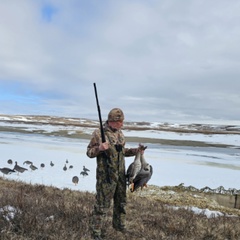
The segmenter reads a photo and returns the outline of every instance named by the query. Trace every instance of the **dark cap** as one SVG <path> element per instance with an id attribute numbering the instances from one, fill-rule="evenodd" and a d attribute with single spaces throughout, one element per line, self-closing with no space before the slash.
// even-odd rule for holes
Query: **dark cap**
<path id="1" fill-rule="evenodd" d="M 108 117 L 108 121 L 112 121 L 114 122 L 118 121 L 122 121 L 124 120 L 124 116 L 123 111 L 119 108 L 114 108 L 109 112 Z"/>

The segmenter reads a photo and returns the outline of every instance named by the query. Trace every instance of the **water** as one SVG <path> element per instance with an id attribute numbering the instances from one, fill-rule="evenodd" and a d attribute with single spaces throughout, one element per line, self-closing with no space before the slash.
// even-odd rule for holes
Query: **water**
<path id="1" fill-rule="evenodd" d="M 0 163 L 0 167 L 13 167 L 6 162 L 11 158 L 14 162 L 17 161 L 19 165 L 30 168 L 22 163 L 27 160 L 32 161 L 39 169 L 35 171 L 30 170 L 21 174 L 15 173 L 5 177 L 9 179 L 26 182 L 34 184 L 41 184 L 63 188 L 68 188 L 77 190 L 94 192 L 96 179 L 96 160 L 86 157 L 86 150 L 89 140 L 83 139 L 77 139 L 39 135 L 40 134 L 29 134 L 0 132 L 0 148 L 1 154 Z M 183 183 L 187 186 L 191 185 L 195 187 L 200 188 L 207 186 L 214 188 L 221 186 L 227 188 L 240 188 L 240 160 L 239 162 L 240 150 L 236 147 L 228 148 L 206 147 L 173 146 L 156 144 L 147 144 L 148 148 L 145 152 L 145 158 L 153 167 L 153 175 L 149 183 L 150 184 L 161 186 L 169 185 L 171 186 Z M 90 171 L 89 175 L 85 177 L 79 175 L 85 165 Z M 76 187 L 72 182 L 72 177 L 76 175 L 81 179 Z M 62 171 L 67 159 L 69 162 L 66 167 L 72 165 L 73 169 Z M 134 157 L 126 158 L 126 167 L 133 161 Z M 127 143 L 126 147 L 137 147 L 139 143 Z M 45 163 L 45 168 L 40 168 L 41 163 Z M 54 167 L 50 167 L 50 161 L 54 163 Z"/>

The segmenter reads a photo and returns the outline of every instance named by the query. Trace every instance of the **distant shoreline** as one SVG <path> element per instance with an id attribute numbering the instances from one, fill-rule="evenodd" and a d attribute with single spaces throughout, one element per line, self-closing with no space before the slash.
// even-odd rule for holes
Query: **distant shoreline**
<path id="1" fill-rule="evenodd" d="M 34 134 L 46 136 L 52 136 L 78 139 L 90 139 L 93 130 L 99 127 L 99 121 L 94 120 L 75 118 L 58 117 L 48 116 L 17 115 L 6 115 L 0 114 L 0 132 L 18 133 L 25 134 Z M 148 131 L 161 132 L 172 132 L 180 134 L 182 133 L 210 135 L 215 134 L 223 135 L 234 134 L 240 135 L 240 126 L 207 125 L 201 124 L 173 125 L 165 123 L 135 122 L 125 122 L 122 130 L 140 132 Z M 220 143 L 209 143 L 201 141 L 170 139 L 158 138 L 141 137 L 135 136 L 126 136 L 126 142 L 147 143 L 164 145 L 198 147 L 212 147 L 227 148 L 232 147 L 236 148 L 236 146 Z M 51 131 L 47 131 L 50 125 L 54 129 Z"/>
<path id="2" fill-rule="evenodd" d="M 234 146 L 225 144 L 215 143 L 208 143 L 200 141 L 186 140 L 178 140 L 158 138 L 138 137 L 133 137 L 125 136 L 126 142 L 146 143 L 155 144 L 165 145 L 178 146 L 200 147 L 216 147 L 223 148 L 236 147 Z M 17 133 L 29 135 L 35 134 L 39 135 L 43 135 L 47 137 L 50 136 L 69 138 L 90 140 L 91 136 L 91 134 L 84 133 L 81 131 L 77 131 L 74 133 L 69 134 L 66 130 L 62 130 L 51 132 L 50 133 L 39 130 L 35 130 L 29 131 L 24 128 L 11 127 L 7 126 L 0 126 L 0 132 L 13 133 Z"/>
<path id="3" fill-rule="evenodd" d="M 140 131 L 148 130 L 161 131 L 181 133 L 199 133 L 208 135 L 211 134 L 240 134 L 240 125 L 224 125 L 202 124 L 198 124 L 194 123 L 188 124 L 175 124 L 165 123 L 158 122 L 160 123 L 142 122 L 129 122 L 125 121 L 123 129 L 125 130 Z M 89 128 L 95 128 L 99 127 L 99 122 L 96 120 L 87 119 L 83 118 L 78 118 L 56 117 L 52 116 L 30 115 L 8 115 L 0 114 L 0 122 L 12 124 L 23 124 L 42 125 L 63 126 L 67 126 Z"/>

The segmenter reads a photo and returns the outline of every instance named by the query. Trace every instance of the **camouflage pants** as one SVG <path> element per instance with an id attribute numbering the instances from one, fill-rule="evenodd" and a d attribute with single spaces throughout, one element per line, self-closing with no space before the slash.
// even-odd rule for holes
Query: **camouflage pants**
<path id="1" fill-rule="evenodd" d="M 122 174 L 117 177 L 111 178 L 112 182 L 107 184 L 105 176 L 97 179 L 96 190 L 97 190 L 96 199 L 96 203 L 95 203 L 92 215 L 91 228 L 94 236 L 101 236 L 102 226 L 103 222 L 110 207 L 112 199 L 114 204 L 113 209 L 113 215 L 112 224 L 115 229 L 120 230 L 125 227 L 125 221 L 126 213 L 125 209 L 126 201 L 126 181 L 125 176 L 126 175 Z"/>

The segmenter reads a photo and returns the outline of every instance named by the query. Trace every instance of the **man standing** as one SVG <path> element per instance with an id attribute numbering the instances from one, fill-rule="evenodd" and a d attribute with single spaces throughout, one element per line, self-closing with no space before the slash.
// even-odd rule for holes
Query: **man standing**
<path id="1" fill-rule="evenodd" d="M 100 129 L 96 129 L 93 133 L 89 144 L 87 148 L 87 156 L 91 158 L 96 157 L 97 162 L 96 179 L 97 179 L 96 186 L 96 200 L 93 211 L 91 226 L 94 239 L 102 239 L 102 226 L 104 218 L 110 207 L 112 198 L 114 203 L 113 210 L 113 215 L 112 224 L 114 229 L 122 232 L 126 231 L 125 224 L 126 210 L 125 212 L 126 198 L 126 188 L 125 165 L 125 161 L 124 157 L 132 156 L 136 155 L 138 148 L 125 148 L 125 138 L 121 130 L 123 125 L 124 115 L 121 109 L 115 108 L 108 113 L 108 118 L 103 127 L 104 135 L 105 133 L 106 142 L 102 143 L 101 138 L 101 133 Z"/>

